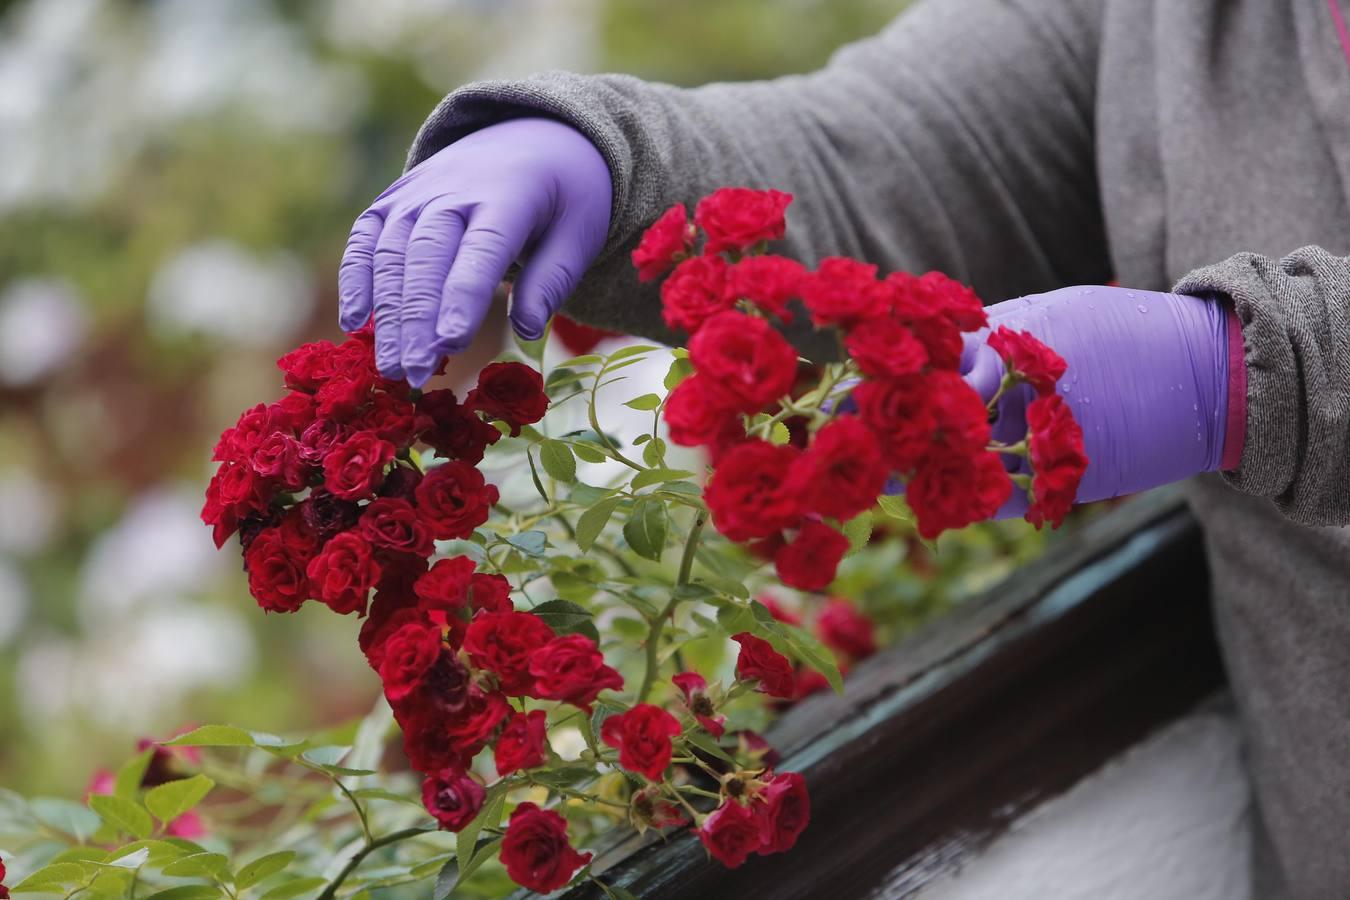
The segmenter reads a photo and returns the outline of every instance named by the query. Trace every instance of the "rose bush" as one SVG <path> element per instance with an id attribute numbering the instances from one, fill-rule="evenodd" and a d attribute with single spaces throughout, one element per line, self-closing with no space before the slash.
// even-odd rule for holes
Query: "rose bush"
<path id="1" fill-rule="evenodd" d="M 298 740 L 211 725 L 147 747 L 52 827 L 72 845 L 48 854 L 19 887 L 109 893 L 184 889 L 178 896 L 344 896 L 436 878 L 435 896 L 520 886 L 545 893 L 596 875 L 587 842 L 619 821 L 641 829 L 692 830 L 714 858 L 729 866 L 791 849 L 810 820 L 810 798 L 802 775 L 776 769 L 777 757 L 753 729 L 770 712 L 830 685 L 878 647 L 875 623 L 841 596 L 805 606 L 806 618 L 767 595 L 754 600 L 746 583 L 826 592 L 843 559 L 883 532 L 908 527 L 924 539 L 992 516 L 1014 489 L 1002 456 L 1028 457 L 1031 523 L 1062 522 L 1085 464 L 1080 431 L 1053 389 L 1064 363 L 1031 337 L 1001 329 L 991 340 L 1009 366 L 1004 388 L 1025 381 L 1042 395 L 1028 407 L 1028 439 L 1012 446 L 991 441 L 990 408 L 958 374 L 963 335 L 987 324 L 975 294 L 939 274 L 878 276 L 875 266 L 829 258 L 813 271 L 764 251 L 785 232 L 789 194 L 731 188 L 662 215 L 632 255 L 640 279 L 661 279 L 666 324 L 689 333 L 688 350 L 630 345 L 606 357 L 587 353 L 545 371 L 539 342 L 487 366 L 462 400 L 451 389 L 416 390 L 378 375 L 369 326 L 341 343 L 309 343 L 279 360 L 287 395 L 249 410 L 221 436 L 202 514 L 219 547 L 237 534 L 250 591 L 264 612 L 293 614 L 314 603 L 354 619 L 353 638 L 382 687 L 383 701 L 359 726 Z M 647 433 L 615 437 L 601 425 L 597 396 L 630 366 L 669 353 L 663 393 L 640 393 L 624 405 L 652 416 Z M 774 325 L 804 312 L 818 329 L 836 331 L 841 360 L 816 367 L 801 358 Z M 256 848 L 228 843 L 235 805 L 275 836 Z M 667 464 L 671 441 L 706 448 L 710 475 Z M 584 407 L 585 427 L 558 431 L 551 408 Z M 345 836 L 329 859 L 313 851 L 314 828 Z M 736 647 L 734 666 L 708 662 L 725 646 Z M 287 786 L 269 803 L 257 783 Z M 907 496 L 882 493 L 898 481 Z"/>

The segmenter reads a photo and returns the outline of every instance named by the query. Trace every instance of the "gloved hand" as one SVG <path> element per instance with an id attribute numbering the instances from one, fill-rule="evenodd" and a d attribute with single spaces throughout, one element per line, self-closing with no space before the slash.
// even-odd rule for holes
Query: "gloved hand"
<path id="1" fill-rule="evenodd" d="M 1081 503 L 1149 489 L 1207 471 L 1235 467 L 1241 451 L 1242 432 L 1225 440 L 1231 402 L 1245 406 L 1245 395 L 1230 397 L 1230 327 L 1237 342 L 1236 368 L 1242 370 L 1239 325 L 1224 303 L 1188 296 L 1110 287 L 1074 287 L 1015 299 L 987 307 L 992 330 L 1001 325 L 1028 332 L 1060 354 L 1068 364 L 1058 389 L 1082 428 L 1089 464 L 1077 494 Z M 1002 360 L 986 343 L 990 329 L 966 335 L 961 370 L 987 401 L 996 393 L 1005 370 Z M 1026 430 L 1026 407 L 1036 395 L 1028 385 L 1018 385 L 999 399 L 993 439 L 1007 443 L 1018 441 Z M 998 517 L 1021 516 L 1028 506 L 1024 492 L 1017 489 Z M 1005 455 L 1004 460 L 1021 462 L 1014 472 L 1028 473 L 1025 460 Z M 1244 371 L 1236 373 L 1245 385 Z"/>
<path id="2" fill-rule="evenodd" d="M 418 388 L 430 377 L 438 357 L 463 350 L 477 332 L 510 265 L 524 256 L 525 265 L 514 285 L 510 318 L 518 334 L 535 340 L 603 246 L 609 226 L 612 188 L 608 165 L 592 143 L 572 127 L 550 119 L 524 118 L 489 126 L 451 144 L 400 177 L 355 221 L 339 272 L 340 324 L 348 332 L 362 327 L 374 312 L 377 366 L 387 378 L 404 378 Z"/>

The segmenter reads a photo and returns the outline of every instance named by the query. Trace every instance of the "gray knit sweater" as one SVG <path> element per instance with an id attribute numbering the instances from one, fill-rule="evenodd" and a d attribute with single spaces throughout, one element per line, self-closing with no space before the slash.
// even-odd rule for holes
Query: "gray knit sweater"
<path id="1" fill-rule="evenodd" d="M 844 49 L 821 72 L 766 82 L 680 89 L 627 77 L 549 73 L 519 81 L 472 84 L 447 96 L 421 129 L 408 160 L 412 166 L 469 131 L 509 117 L 544 113 L 567 121 L 591 138 L 608 160 L 615 186 L 609 244 L 565 309 L 580 320 L 663 338 L 654 290 L 638 284 L 626 259 L 642 229 L 674 201 L 689 203 L 723 184 L 774 187 L 794 193 L 787 251 L 808 262 L 833 253 L 863 257 L 888 269 L 941 270 L 969 282 L 989 301 L 1114 277 L 1133 287 L 1228 296 L 1243 323 L 1248 382 L 1247 435 L 1241 466 L 1227 481 L 1208 475 L 1193 483 L 1193 504 L 1206 527 L 1220 636 L 1244 724 L 1261 826 L 1255 857 L 1255 897 L 1350 898 L 1350 531 L 1350 471 L 1350 206 L 1350 70 L 1324 0 L 927 0 L 877 36 Z"/>

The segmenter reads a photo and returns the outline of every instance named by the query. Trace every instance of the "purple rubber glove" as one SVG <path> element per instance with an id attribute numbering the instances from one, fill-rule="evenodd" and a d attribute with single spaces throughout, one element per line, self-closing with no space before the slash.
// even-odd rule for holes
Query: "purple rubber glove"
<path id="1" fill-rule="evenodd" d="M 361 328 L 374 313 L 377 367 L 388 378 L 404 378 L 417 388 L 426 382 L 440 357 L 466 349 L 489 310 L 495 290 L 513 263 L 525 260 L 513 289 L 510 318 L 518 335 L 536 340 L 603 246 L 609 226 L 612 189 L 608 164 L 589 140 L 572 127 L 550 119 L 524 118 L 489 126 L 451 144 L 400 177 L 355 221 L 339 272 L 340 323 L 347 332 Z"/>
<path id="2" fill-rule="evenodd" d="M 1224 303 L 1189 296 L 1107 287 L 1075 287 L 1014 299 L 987 308 L 992 330 L 1002 325 L 1030 333 L 1064 357 L 1069 368 L 1057 387 L 1083 430 L 1089 464 L 1078 491 L 1079 503 L 1141 491 L 1207 471 L 1235 467 L 1241 448 L 1241 428 L 1234 438 L 1229 395 L 1245 411 L 1245 388 L 1230 390 L 1230 337 L 1237 341 L 1236 375 L 1246 384 L 1241 355 L 1240 327 Z M 986 400 L 995 395 L 1005 370 L 1001 358 L 985 343 L 989 330 L 967 335 L 961 370 Z M 1025 407 L 1035 396 L 1030 386 L 1018 385 L 999 400 L 994 440 L 1009 443 L 1020 440 L 1026 429 Z M 1018 489 L 998 517 L 1022 516 L 1028 506 L 1025 494 Z M 1027 473 L 1025 460 L 1014 471 Z"/>

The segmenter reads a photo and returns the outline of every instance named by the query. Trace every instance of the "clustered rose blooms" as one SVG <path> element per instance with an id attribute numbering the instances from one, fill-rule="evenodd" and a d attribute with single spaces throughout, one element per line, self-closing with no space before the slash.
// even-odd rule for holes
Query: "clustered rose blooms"
<path id="1" fill-rule="evenodd" d="M 786 851 L 793 846 L 809 821 L 810 803 L 804 779 L 797 773 L 766 773 L 747 779 L 739 774 L 733 775 L 726 786 L 734 795 L 704 819 L 698 830 L 699 837 L 711 855 L 730 868 L 740 867 L 752 853 L 764 855 Z"/>
<path id="2" fill-rule="evenodd" d="M 674 442 L 708 447 L 715 467 L 704 496 L 718 530 L 734 541 L 752 543 L 772 556 L 781 582 L 803 591 L 827 588 L 849 546 L 840 526 L 873 506 L 892 477 L 904 484 L 920 535 L 926 538 L 994 516 L 1014 488 L 1001 454 L 1029 455 L 1032 471 L 1028 521 L 1058 525 L 1067 513 L 1086 463 L 1080 434 L 1067 407 L 1053 407 L 1053 385 L 1064 372 L 1064 360 L 1030 335 L 1000 328 L 988 341 L 1006 362 L 1010 378 L 1032 385 L 1043 396 L 1029 418 L 1029 449 L 993 443 L 988 406 L 960 374 L 963 335 L 988 326 L 981 302 L 970 289 L 934 271 L 920 276 L 899 272 L 880 277 L 875 266 L 842 257 L 827 258 L 812 272 L 793 260 L 763 252 L 766 242 L 784 237 L 790 194 L 725 187 L 698 202 L 692 227 L 683 205 L 673 206 L 646 234 L 632 257 L 643 281 L 666 276 L 661 286 L 664 322 L 687 333 L 692 375 L 676 386 L 663 410 Z M 816 329 L 834 329 L 845 354 L 844 378 L 819 387 L 831 397 L 829 409 L 818 395 L 806 441 L 772 440 L 754 417 L 787 420 L 799 374 L 797 353 L 771 322 L 790 321 L 790 301 L 800 300 Z"/>

